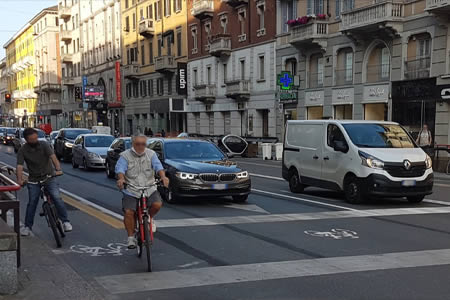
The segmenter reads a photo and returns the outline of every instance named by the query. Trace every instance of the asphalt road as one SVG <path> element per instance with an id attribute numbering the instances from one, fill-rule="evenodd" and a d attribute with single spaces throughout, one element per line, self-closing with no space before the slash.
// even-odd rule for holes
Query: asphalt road
<path id="1" fill-rule="evenodd" d="M 174 205 L 165 204 L 156 220 L 158 230 L 153 248 L 154 273 L 146 273 L 144 261 L 137 258 L 135 252 L 124 249 L 126 235 L 121 222 L 117 217 L 121 214 L 121 194 L 116 190 L 114 181 L 107 178 L 103 171 L 87 171 L 72 168 L 70 164 L 62 163 L 65 176 L 58 178 L 75 230 L 65 238 L 63 248 L 53 251 L 109 299 L 359 299 L 449 299 L 450 257 L 450 181 L 443 176 L 438 179 L 434 194 L 421 204 L 410 204 L 406 200 L 386 199 L 373 199 L 362 205 L 349 205 L 344 202 L 342 194 L 318 189 L 311 189 L 300 195 L 290 193 L 286 182 L 281 180 L 280 162 L 251 159 L 235 159 L 252 173 L 253 190 L 247 204 L 236 204 L 225 198 L 197 199 Z M 36 215 L 34 234 L 54 247 L 52 236 L 43 219 Z M 15 165 L 15 156 L 11 148 L 0 146 L 0 161 Z M 25 189 L 18 194 L 21 199 L 28 199 Z M 24 212 L 26 200 L 21 204 Z"/>

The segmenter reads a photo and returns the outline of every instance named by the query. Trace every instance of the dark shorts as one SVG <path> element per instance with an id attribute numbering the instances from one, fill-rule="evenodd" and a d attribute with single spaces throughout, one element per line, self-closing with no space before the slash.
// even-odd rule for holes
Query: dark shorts
<path id="1" fill-rule="evenodd" d="M 138 198 L 124 194 L 123 197 L 122 202 L 123 210 L 129 210 L 136 211 L 137 204 Z M 157 191 L 156 191 L 150 195 L 151 196 L 147 198 L 147 207 L 149 207 L 154 203 L 161 203 L 162 199 L 159 192 Z"/>

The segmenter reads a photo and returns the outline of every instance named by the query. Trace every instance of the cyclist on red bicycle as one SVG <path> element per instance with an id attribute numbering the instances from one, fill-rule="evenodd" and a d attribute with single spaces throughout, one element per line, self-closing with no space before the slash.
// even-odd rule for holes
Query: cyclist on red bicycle
<path id="1" fill-rule="evenodd" d="M 141 193 L 129 185 L 125 190 L 123 186 L 127 183 L 137 186 L 153 186 L 144 192 L 147 199 L 147 204 L 152 221 L 152 229 L 156 232 L 156 227 L 153 221 L 154 216 L 158 213 L 162 205 L 162 200 L 155 184 L 155 171 L 158 175 L 166 188 L 169 184 L 169 180 L 166 176 L 162 165 L 156 154 L 153 150 L 147 148 L 147 137 L 143 135 L 132 136 L 132 148 L 121 153 L 121 156 L 116 164 L 115 171 L 118 177 L 117 184 L 118 188 L 123 192 L 122 204 L 124 213 L 124 223 L 128 236 L 128 240 L 127 244 L 129 249 L 133 249 L 137 247 L 137 242 L 134 236 L 136 226 L 135 213 L 138 201 Z"/>

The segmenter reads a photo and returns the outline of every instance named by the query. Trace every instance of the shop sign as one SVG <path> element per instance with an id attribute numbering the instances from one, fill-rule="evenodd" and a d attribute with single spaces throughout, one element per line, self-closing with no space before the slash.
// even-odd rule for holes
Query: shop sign
<path id="1" fill-rule="evenodd" d="M 285 104 L 294 104 L 298 103 L 298 92 L 294 85 L 294 77 L 291 73 L 287 71 L 284 71 L 277 75 L 277 84 L 279 87 L 279 99 L 280 103 Z"/>
<path id="2" fill-rule="evenodd" d="M 392 82 L 392 100 L 414 100 L 418 99 L 425 100 L 432 100 L 439 99 L 441 96 L 439 90 L 436 86 L 436 78 L 426 78 L 428 79 L 413 80 Z"/>
<path id="3" fill-rule="evenodd" d="M 448 100 L 446 101 L 450 100 L 450 86 L 444 86 L 441 90 L 441 99 L 444 100 Z"/>
<path id="4" fill-rule="evenodd" d="M 178 63 L 177 66 L 177 93 L 180 95 L 187 95 L 187 64 L 185 63 Z"/>
<path id="5" fill-rule="evenodd" d="M 122 100 L 122 90 L 121 86 L 122 82 L 121 81 L 121 76 L 120 63 L 118 60 L 115 64 L 116 90 L 116 98 L 118 103 L 120 103 Z"/>
<path id="6" fill-rule="evenodd" d="M 322 91 L 305 92 L 305 106 L 319 106 L 323 105 L 324 101 L 324 91 L 322 90 Z"/>
<path id="7" fill-rule="evenodd" d="M 341 103 L 345 104 L 349 104 L 354 102 L 354 89 L 352 88 L 347 88 L 343 89 L 334 89 L 332 92 L 332 103 L 335 104 L 339 104 Z"/>
<path id="8" fill-rule="evenodd" d="M 389 84 L 384 85 L 366 86 L 364 88 L 364 95 L 363 102 L 388 102 L 389 92 Z"/>

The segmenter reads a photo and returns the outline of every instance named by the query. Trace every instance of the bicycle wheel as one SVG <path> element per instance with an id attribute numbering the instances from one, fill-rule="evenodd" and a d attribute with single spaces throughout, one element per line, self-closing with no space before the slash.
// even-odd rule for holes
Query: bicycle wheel
<path id="1" fill-rule="evenodd" d="M 137 255 L 140 259 L 142 256 L 143 245 L 142 240 L 140 236 L 140 231 L 137 231 L 135 235 L 135 237 L 137 241 Z"/>
<path id="2" fill-rule="evenodd" d="M 57 228 L 61 237 L 64 238 L 65 236 L 65 234 L 62 221 L 59 218 L 57 213 L 56 208 L 52 203 L 51 205 L 54 217 L 56 220 Z"/>
<path id="3" fill-rule="evenodd" d="M 59 248 L 62 246 L 61 239 L 58 232 L 57 225 L 57 221 L 54 215 L 49 203 L 45 202 L 43 205 L 43 210 L 53 233 L 58 249 Z"/>
<path id="4" fill-rule="evenodd" d="M 151 251 L 151 245 L 149 227 L 149 218 L 148 216 L 144 216 L 143 221 L 144 233 L 145 239 L 144 244 L 146 249 L 147 261 L 147 268 L 148 272 L 151 272 L 152 270 Z"/>

